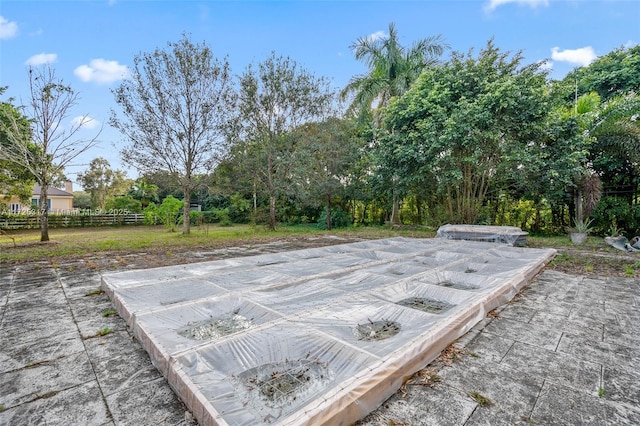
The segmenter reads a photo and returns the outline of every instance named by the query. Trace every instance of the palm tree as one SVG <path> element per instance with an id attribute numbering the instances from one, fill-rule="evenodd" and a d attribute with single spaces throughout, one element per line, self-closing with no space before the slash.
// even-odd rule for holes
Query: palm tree
<path id="1" fill-rule="evenodd" d="M 344 101 L 349 95 L 355 94 L 347 112 L 358 116 L 362 121 L 373 111 L 373 120 L 374 130 L 380 126 L 380 109 L 387 106 L 392 98 L 402 96 L 417 79 L 424 69 L 439 62 L 438 58 L 449 47 L 443 40 L 440 35 L 430 37 L 417 41 L 409 48 L 403 46 L 399 43 L 398 36 L 393 21 L 389 26 L 388 36 L 380 37 L 367 36 L 359 38 L 351 47 L 357 60 L 365 63 L 369 70 L 367 74 L 354 76 L 340 94 Z M 393 182 L 393 202 L 391 222 L 395 224 L 399 224 L 399 198 Z"/>
<path id="2" fill-rule="evenodd" d="M 348 112 L 357 113 L 367 112 L 372 109 L 377 110 L 388 105 L 392 97 L 400 96 L 407 91 L 426 67 L 439 63 L 438 57 L 450 46 L 446 45 L 440 35 L 430 37 L 417 41 L 409 48 L 403 46 L 399 43 L 398 36 L 394 23 L 390 23 L 388 36 L 381 37 L 369 36 L 361 37 L 349 47 L 353 50 L 356 59 L 365 63 L 369 70 L 367 74 L 354 76 L 340 94 L 345 100 L 349 95 L 355 94 Z"/>
<path id="3" fill-rule="evenodd" d="M 640 174 L 640 95 L 633 92 L 612 97 L 595 108 L 589 119 L 587 130 L 589 136 L 595 139 L 589 148 L 590 153 L 589 158 L 593 163 L 593 168 L 598 171 L 608 192 L 613 191 L 617 192 L 617 197 L 626 198 L 630 207 L 634 205 L 638 192 L 637 178 Z M 626 186 L 620 182 L 627 182 L 631 185 Z"/>
<path id="4" fill-rule="evenodd" d="M 609 157 L 636 166 L 636 174 L 640 168 L 640 125 L 638 119 L 640 115 L 640 97 L 632 92 L 625 95 L 614 96 L 602 104 L 598 93 L 592 92 L 581 96 L 575 102 L 575 114 L 579 117 L 586 136 L 592 138 L 589 148 L 590 154 L 588 163 L 584 165 L 582 173 L 576 176 L 576 221 L 582 221 L 584 216 L 589 216 L 596 206 L 602 193 L 602 184 L 600 176 L 594 168 L 593 161 L 601 157 Z"/>
<path id="5" fill-rule="evenodd" d="M 143 209 L 147 207 L 151 202 L 158 202 L 158 192 L 159 188 L 157 185 L 149 183 L 144 179 L 138 179 L 130 189 L 129 194 L 135 199 L 140 200 Z"/>

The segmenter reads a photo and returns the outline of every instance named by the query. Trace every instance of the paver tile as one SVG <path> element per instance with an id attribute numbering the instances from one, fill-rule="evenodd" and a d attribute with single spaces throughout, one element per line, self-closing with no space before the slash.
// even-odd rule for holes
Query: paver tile
<path id="1" fill-rule="evenodd" d="M 602 366 L 598 363 L 586 361 L 569 355 L 517 342 L 511 348 L 501 363 L 509 366 L 519 371 L 524 375 L 529 375 L 576 389 L 586 393 L 597 393 L 601 383 Z"/>

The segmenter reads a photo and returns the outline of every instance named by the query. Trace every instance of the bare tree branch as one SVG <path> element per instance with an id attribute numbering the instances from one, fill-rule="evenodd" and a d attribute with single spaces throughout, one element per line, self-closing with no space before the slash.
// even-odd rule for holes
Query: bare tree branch
<path id="1" fill-rule="evenodd" d="M 87 114 L 66 128 L 64 122 L 68 117 L 73 107 L 77 105 L 79 98 L 77 93 L 56 76 L 55 70 L 48 65 L 40 67 L 29 67 L 30 94 L 29 105 L 25 108 L 30 116 L 30 132 L 24 132 L 19 121 L 12 115 L 3 117 L 3 130 L 7 133 L 8 144 L 0 149 L 0 158 L 16 163 L 25 168 L 34 176 L 36 182 L 41 188 L 39 203 L 41 222 L 41 241 L 49 241 L 48 228 L 48 201 L 47 191 L 54 181 L 73 160 L 97 144 L 101 128 L 95 136 L 86 139 L 80 138 L 78 133 L 88 118 Z"/>

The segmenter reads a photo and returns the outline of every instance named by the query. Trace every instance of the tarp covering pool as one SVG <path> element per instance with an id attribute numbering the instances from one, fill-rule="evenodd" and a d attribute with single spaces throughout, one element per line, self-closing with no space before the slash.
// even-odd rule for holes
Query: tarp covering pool
<path id="1" fill-rule="evenodd" d="M 347 425 L 368 414 L 399 388 L 404 379 L 433 360 L 440 351 L 479 322 L 489 311 L 510 300 L 555 254 L 555 250 L 514 247 L 501 244 L 437 239 L 391 238 L 302 250 L 103 275 L 102 285 L 155 364 L 202 425 L 318 424 Z"/>

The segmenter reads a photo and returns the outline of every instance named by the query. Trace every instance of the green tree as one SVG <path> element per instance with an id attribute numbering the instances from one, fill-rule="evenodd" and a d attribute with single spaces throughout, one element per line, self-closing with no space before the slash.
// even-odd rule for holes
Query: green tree
<path id="1" fill-rule="evenodd" d="M 108 198 L 125 194 L 131 186 L 132 181 L 126 178 L 126 174 L 124 171 L 111 169 L 110 163 L 102 157 L 98 157 L 90 162 L 88 170 L 84 172 L 78 173 L 77 178 L 84 189 L 90 194 L 92 207 L 99 209 L 104 209 Z"/>
<path id="2" fill-rule="evenodd" d="M 354 53 L 356 59 L 365 63 L 368 69 L 366 74 L 353 77 L 342 92 L 343 99 L 353 94 L 353 99 L 349 108 L 349 112 L 357 114 L 361 119 L 368 116 L 373 108 L 374 128 L 378 128 L 380 121 L 380 110 L 388 105 L 393 98 L 403 95 L 412 85 L 425 69 L 438 63 L 440 57 L 448 46 L 439 35 L 426 38 L 417 41 L 410 47 L 401 46 L 394 23 L 389 23 L 389 35 L 385 37 L 362 37 L 350 46 Z M 399 203 L 400 197 L 396 188 L 399 177 L 393 173 L 384 184 L 392 190 L 391 198 L 393 203 L 391 219 L 392 223 L 399 223 Z"/>
<path id="3" fill-rule="evenodd" d="M 140 200 L 142 208 L 146 208 L 151 202 L 158 202 L 158 195 L 159 187 L 143 178 L 138 178 L 134 183 L 129 191 L 129 195 L 130 195 L 135 199 Z"/>
<path id="4" fill-rule="evenodd" d="M 563 79 L 566 89 L 567 101 L 574 101 L 577 93 L 577 97 L 595 90 L 604 102 L 611 98 L 624 95 L 630 92 L 640 92 L 640 44 L 629 48 L 623 47 L 614 50 L 607 54 L 600 57 L 587 67 L 579 68 L 570 73 Z"/>
<path id="5" fill-rule="evenodd" d="M 140 201 L 127 194 L 128 195 L 116 196 L 108 198 L 105 205 L 105 209 L 108 211 L 124 212 L 133 213 L 140 213 L 142 210 L 142 206 Z"/>
<path id="6" fill-rule="evenodd" d="M 358 157 L 360 153 L 356 129 L 352 121 L 332 117 L 322 122 L 308 123 L 298 130 L 302 135 L 307 153 L 310 161 L 300 177 L 300 181 L 307 182 L 309 197 L 316 202 L 324 203 L 326 212 L 325 217 L 327 230 L 332 230 L 332 213 L 334 208 L 333 204 L 336 199 L 344 195 L 346 185 L 351 169 L 351 165 L 358 161 Z"/>
<path id="7" fill-rule="evenodd" d="M 163 201 L 157 208 L 157 214 L 160 220 L 170 232 L 175 232 L 180 216 L 180 212 L 184 207 L 184 202 L 175 198 L 171 196 L 167 196 Z"/>
<path id="8" fill-rule="evenodd" d="M 219 161 L 225 149 L 224 128 L 227 124 L 228 114 L 233 110 L 234 94 L 228 60 L 215 58 L 211 49 L 205 44 L 193 44 L 185 35 L 179 42 L 167 44 L 169 48 L 135 56 L 131 79 L 126 80 L 114 91 L 116 103 L 121 107 L 122 116 L 112 113 L 110 123 L 122 133 L 131 143 L 121 151 L 124 160 L 144 174 L 162 170 L 175 175 L 184 195 L 184 210 L 183 235 L 190 232 L 189 210 L 191 192 L 197 185 L 196 174 L 212 170 Z"/>
<path id="9" fill-rule="evenodd" d="M 589 149 L 588 159 L 593 170 L 602 179 L 602 192 L 605 197 L 618 197 L 620 201 L 610 200 L 609 204 L 621 206 L 625 204 L 629 210 L 639 209 L 640 181 L 640 95 L 631 92 L 627 94 L 613 97 L 600 105 L 589 117 L 588 130 L 589 134 L 594 140 Z M 640 228 L 640 221 L 622 220 L 623 217 L 629 218 L 639 216 L 629 212 L 618 212 L 620 226 L 631 232 Z M 601 222 L 597 224 L 601 229 L 605 229 L 611 224 Z"/>
<path id="10" fill-rule="evenodd" d="M 87 139 L 80 137 L 80 130 L 90 119 L 87 115 L 67 127 L 63 124 L 78 101 L 78 94 L 69 86 L 64 84 L 62 80 L 57 78 L 53 69 L 49 65 L 38 68 L 29 67 L 30 100 L 29 104 L 31 132 L 25 133 L 22 119 L 16 119 L 15 114 L 5 114 L 3 109 L 3 116 L 1 120 L 2 130 L 8 137 L 8 142 L 0 151 L 0 158 L 17 164 L 30 172 L 41 189 L 39 201 L 41 233 L 40 241 L 49 241 L 48 226 L 48 191 L 68 164 L 98 143 L 98 134 Z"/>
<path id="11" fill-rule="evenodd" d="M 151 201 L 157 203 L 169 195 L 171 195 L 177 198 L 183 198 L 183 192 L 177 183 L 179 177 L 174 173 L 172 173 L 165 170 L 157 170 L 143 173 L 139 179 L 142 179 L 150 185 L 157 187 L 157 196 L 158 200 L 153 200 Z M 220 165 L 215 168 L 217 169 Z"/>
<path id="12" fill-rule="evenodd" d="M 0 194 L 8 201 L 12 196 L 16 196 L 23 203 L 27 203 L 32 194 L 34 181 L 33 176 L 27 168 L 15 162 L 4 159 L 0 156 Z M 0 120 L 2 120 L 2 124 L 0 124 L 0 151 L 7 149 L 10 143 L 10 137 L 7 133 L 13 123 L 17 124 L 16 130 L 23 132 L 21 139 L 30 140 L 30 124 L 28 118 L 22 115 L 19 109 L 12 104 L 13 98 L 0 103 Z M 6 87 L 0 87 L 0 96 L 6 91 Z M 32 145 L 31 150 L 36 149 Z"/>
<path id="13" fill-rule="evenodd" d="M 73 207 L 79 209 L 90 209 L 92 206 L 91 199 L 91 195 L 84 191 L 74 191 L 73 194 L 74 195 L 73 200 Z"/>
<path id="14" fill-rule="evenodd" d="M 417 181 L 432 184 L 445 210 L 448 222 L 475 223 L 491 186 L 502 175 L 515 180 L 529 160 L 527 146 L 535 143 L 540 139 L 547 114 L 547 93 L 546 74 L 541 63 L 523 67 L 521 54 L 503 53 L 490 41 L 475 59 L 472 51 L 465 55 L 455 52 L 446 64 L 426 70 L 411 89 L 403 96 L 392 102 L 385 114 L 387 134 L 382 138 L 379 149 L 380 172 L 397 177 L 398 187 L 404 191 Z"/>
<path id="15" fill-rule="evenodd" d="M 316 77 L 292 60 L 273 54 L 256 67 L 250 65 L 240 79 L 239 112 L 235 154 L 237 166 L 251 174 L 249 178 L 255 190 L 265 194 L 269 201 L 269 227 L 275 230 L 277 221 L 277 201 L 282 196 L 296 195 L 299 187 L 292 179 L 294 169 L 307 161 L 298 136 L 293 132 L 305 122 L 321 120 L 330 114 L 334 106 L 334 93 L 326 79 Z"/>
<path id="16" fill-rule="evenodd" d="M 611 98 L 596 109 L 588 128 L 590 136 L 596 138 L 598 143 L 594 146 L 594 150 L 600 149 L 604 151 L 604 147 L 610 147 L 613 155 L 621 157 L 636 167 L 640 174 L 640 94 L 631 91 L 630 93 Z M 597 151 L 593 154 L 602 154 Z"/>
<path id="17" fill-rule="evenodd" d="M 597 102 L 588 114 L 583 114 L 582 124 L 593 140 L 589 148 L 588 160 L 593 170 L 592 176 L 598 176 L 602 182 L 602 189 L 604 197 L 618 197 L 622 200 L 608 200 L 607 205 L 611 206 L 616 205 L 617 216 L 634 217 L 630 212 L 620 212 L 620 206 L 627 204 L 632 210 L 640 193 L 640 172 L 638 168 L 637 119 L 637 95 L 640 90 L 640 44 L 629 48 L 622 47 L 600 57 L 587 67 L 580 68 L 567 75 L 558 85 L 562 88 L 565 101 L 576 109 L 587 94 L 595 92 L 598 96 Z M 626 223 L 625 227 L 636 229 L 640 224 Z M 610 224 L 598 223 L 600 229 L 606 229 Z"/>
<path id="18" fill-rule="evenodd" d="M 389 23 L 389 35 L 382 37 L 365 36 L 360 38 L 350 46 L 357 60 L 364 62 L 368 69 L 366 74 L 353 77 L 341 93 L 344 98 L 350 95 L 354 95 L 350 108 L 352 112 L 365 114 L 370 111 L 375 103 L 374 109 L 378 110 L 388 105 L 392 98 L 400 96 L 406 92 L 416 80 L 423 70 L 438 63 L 438 59 L 448 47 L 440 36 L 434 36 L 422 39 L 416 42 L 410 47 L 403 46 L 399 43 L 398 36 L 394 23 Z"/>

